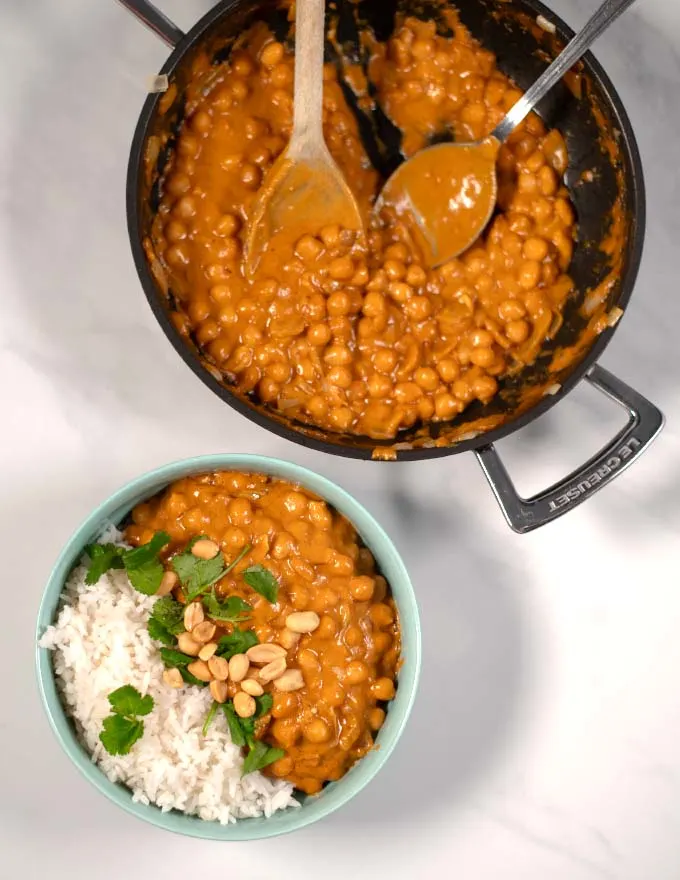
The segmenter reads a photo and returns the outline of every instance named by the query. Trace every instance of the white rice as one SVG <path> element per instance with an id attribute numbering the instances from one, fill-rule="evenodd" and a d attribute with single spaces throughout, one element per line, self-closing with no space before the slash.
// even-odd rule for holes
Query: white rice
<path id="1" fill-rule="evenodd" d="M 164 812 L 173 809 L 225 824 L 247 817 L 269 816 L 277 810 L 300 805 L 293 795 L 293 785 L 255 772 L 241 778 L 242 751 L 231 742 L 224 715 L 218 711 L 205 738 L 201 729 L 213 701 L 207 689 L 190 686 L 175 690 L 162 683 L 164 668 L 157 645 L 147 633 L 147 619 L 155 600 L 133 590 L 124 571 L 111 571 L 92 586 L 85 585 L 86 566 L 79 564 L 68 579 L 63 596 L 63 604 L 56 623 L 48 628 L 39 644 L 54 651 L 54 669 L 65 706 L 75 722 L 78 736 L 109 780 L 123 783 L 131 790 L 134 801 L 157 804 Z M 109 755 L 99 740 L 103 719 L 111 712 L 108 694 L 125 683 L 154 698 L 154 710 L 144 718 L 144 733 L 127 755 Z M 121 536 L 115 534 L 106 536 L 105 541 Z"/>

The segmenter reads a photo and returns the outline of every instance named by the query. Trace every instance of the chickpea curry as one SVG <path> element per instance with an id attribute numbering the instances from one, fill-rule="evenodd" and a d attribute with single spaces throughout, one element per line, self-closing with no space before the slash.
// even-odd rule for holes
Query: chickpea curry
<path id="1" fill-rule="evenodd" d="M 235 744 L 249 747 L 243 770 L 257 769 L 289 781 L 306 794 L 317 794 L 326 782 L 338 779 L 373 746 L 375 735 L 385 719 L 385 704 L 394 697 L 400 656 L 400 634 L 397 610 L 384 577 L 376 569 L 374 558 L 348 520 L 304 488 L 259 474 L 220 472 L 179 480 L 157 496 L 136 506 L 124 534 L 127 542 L 137 548 L 154 548 L 160 554 L 156 597 L 149 633 L 167 646 L 160 649 L 166 668 L 163 679 L 169 687 L 208 686 L 214 702 L 208 725 L 219 707 L 223 709 Z"/>
<path id="2" fill-rule="evenodd" d="M 498 207 L 480 238 L 464 253 L 433 269 L 403 219 L 387 206 L 378 216 L 373 208 L 383 182 L 368 160 L 333 64 L 324 68 L 323 128 L 326 142 L 356 197 L 368 229 L 365 239 L 337 224 L 309 230 L 295 241 L 263 253 L 254 276 L 245 273 L 243 247 L 246 223 L 265 175 L 285 147 L 292 130 L 293 54 L 260 23 L 238 40 L 226 62 L 210 72 L 209 87 L 195 90 L 161 183 L 161 199 L 146 252 L 164 270 L 177 307 L 172 317 L 179 332 L 193 339 L 211 365 L 237 393 L 297 421 L 333 431 L 386 440 L 419 423 L 451 420 L 475 400 L 488 404 L 499 390 L 499 380 L 534 362 L 543 345 L 560 328 L 563 306 L 574 286 L 567 272 L 574 244 L 575 218 L 562 177 L 568 164 L 565 143 L 558 130 L 547 131 L 537 115 L 531 114 L 499 150 L 497 162 Z M 434 24 L 399 15 L 393 36 L 383 44 L 367 34 L 372 55 L 367 74 L 374 88 L 369 95 L 362 72 L 347 62 L 343 76 L 365 104 L 375 101 L 403 133 L 402 152 L 407 157 L 444 136 L 468 142 L 486 137 L 522 94 L 496 66 L 494 56 L 475 41 L 452 10 L 447 11 L 452 36 L 439 35 Z"/>

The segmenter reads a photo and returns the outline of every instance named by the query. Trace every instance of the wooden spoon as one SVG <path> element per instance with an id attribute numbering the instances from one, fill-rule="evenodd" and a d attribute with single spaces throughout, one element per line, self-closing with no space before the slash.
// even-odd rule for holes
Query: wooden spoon
<path id="1" fill-rule="evenodd" d="M 250 211 L 245 243 L 246 273 L 252 275 L 264 254 L 287 247 L 305 233 L 317 233 L 324 225 L 337 224 L 349 230 L 363 230 L 362 218 L 357 203 L 340 170 L 330 154 L 323 136 L 322 115 L 325 0 L 296 0 L 295 31 L 294 117 L 292 135 L 287 147 L 269 171 Z"/>
<path id="2" fill-rule="evenodd" d="M 388 204 L 406 219 L 430 266 L 440 265 L 466 250 L 480 235 L 491 218 L 497 199 L 496 160 L 501 145 L 543 97 L 582 56 L 599 35 L 632 4 L 635 0 L 605 0 L 583 28 L 570 42 L 525 94 L 510 110 L 487 138 L 477 142 L 440 144 L 421 151 L 402 164 L 387 181 L 376 203 L 377 210 Z"/>

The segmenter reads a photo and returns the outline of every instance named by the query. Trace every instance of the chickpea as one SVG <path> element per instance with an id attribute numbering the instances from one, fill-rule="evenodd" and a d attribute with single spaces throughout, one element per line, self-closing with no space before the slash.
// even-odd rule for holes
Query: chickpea
<path id="1" fill-rule="evenodd" d="M 369 688 L 371 694 L 376 700 L 387 701 L 393 699 L 396 693 L 393 681 L 389 678 L 383 677 L 372 682 Z"/>
<path id="2" fill-rule="evenodd" d="M 261 170 L 258 166 L 252 163 L 244 163 L 241 169 L 240 176 L 241 181 L 248 189 L 257 189 L 260 185 L 262 178 Z"/>
<path id="3" fill-rule="evenodd" d="M 166 180 L 165 185 L 165 191 L 171 195 L 176 196 L 180 196 L 187 192 L 191 186 L 190 178 L 185 174 L 181 173 L 175 173 Z"/>
<path id="4" fill-rule="evenodd" d="M 297 242 L 295 248 L 296 253 L 304 262 L 314 262 L 323 251 L 323 244 L 315 237 L 311 235 L 303 235 Z"/>
<path id="5" fill-rule="evenodd" d="M 341 431 L 345 431 L 350 428 L 354 420 L 354 415 L 351 409 L 346 406 L 342 406 L 338 407 L 333 407 L 329 413 L 329 420 L 334 428 Z"/>
<path id="6" fill-rule="evenodd" d="M 448 420 L 454 417 L 461 409 L 459 402 L 450 394 L 444 392 L 436 395 L 434 401 L 435 415 L 438 420 Z"/>
<path id="7" fill-rule="evenodd" d="M 483 329 L 475 329 L 469 335 L 469 341 L 471 346 L 475 348 L 480 347 L 488 348 L 492 346 L 494 341 L 492 334 L 488 331 Z"/>
<path id="8" fill-rule="evenodd" d="M 498 383 L 492 376 L 482 375 L 474 378 L 472 382 L 472 388 L 475 395 L 479 400 L 485 403 L 492 399 L 498 390 Z"/>
<path id="9" fill-rule="evenodd" d="M 471 354 L 471 360 L 474 365 L 484 368 L 490 367 L 494 363 L 495 357 L 494 351 L 490 348 L 482 347 L 474 349 Z"/>
<path id="10" fill-rule="evenodd" d="M 369 670 L 366 664 L 359 660 L 353 660 L 348 665 L 344 674 L 344 682 L 349 685 L 355 685 L 360 684 L 367 680 L 369 674 Z"/>
<path id="11" fill-rule="evenodd" d="M 415 321 L 423 321 L 432 313 L 432 306 L 429 298 L 425 296 L 414 296 L 404 304 L 404 309 L 411 319 Z"/>
<path id="12" fill-rule="evenodd" d="M 352 577 L 350 580 L 350 593 L 355 600 L 363 602 L 368 601 L 372 598 L 375 584 L 374 578 L 364 575 Z"/>
<path id="13" fill-rule="evenodd" d="M 199 134 L 204 135 L 209 131 L 212 126 L 212 120 L 208 112 L 202 110 L 195 113 L 192 118 L 191 121 L 192 128 Z"/>
<path id="14" fill-rule="evenodd" d="M 520 300 L 514 299 L 509 299 L 502 302 L 501 303 L 498 308 L 498 313 L 501 320 L 505 322 L 515 321 L 522 318 L 526 313 L 526 308 Z"/>
<path id="15" fill-rule="evenodd" d="M 419 367 L 414 373 L 414 380 L 421 388 L 427 391 L 434 391 L 437 387 L 439 383 L 439 377 L 436 371 L 429 367 Z"/>
<path id="16" fill-rule="evenodd" d="M 287 718 L 294 714 L 298 706 L 299 700 L 298 694 L 294 692 L 289 693 L 274 691 L 273 696 L 272 714 L 274 718 Z"/>
<path id="17" fill-rule="evenodd" d="M 413 264 L 408 267 L 405 279 L 407 283 L 413 287 L 423 287 L 427 282 L 427 274 L 423 268 L 417 264 Z"/>
<path id="18" fill-rule="evenodd" d="M 345 390 L 350 388 L 353 378 L 351 370 L 345 366 L 333 366 L 326 374 L 326 378 L 330 384 Z"/>
<path id="19" fill-rule="evenodd" d="M 384 264 L 384 271 L 389 281 L 401 281 L 404 277 L 406 273 L 406 268 L 403 262 L 398 260 L 387 260 Z"/>
<path id="20" fill-rule="evenodd" d="M 540 264 L 534 260 L 525 260 L 520 267 L 518 275 L 518 282 L 521 288 L 525 290 L 532 290 L 538 283 L 540 278 L 541 270 Z"/>
<path id="21" fill-rule="evenodd" d="M 291 371 L 291 365 L 286 361 L 276 361 L 267 368 L 267 375 L 273 380 L 281 384 L 285 384 L 290 379 Z"/>
<path id="22" fill-rule="evenodd" d="M 305 738 L 310 742 L 316 744 L 326 742 L 330 736 L 330 732 L 326 723 L 320 718 L 315 718 L 304 727 L 303 733 Z"/>
<path id="23" fill-rule="evenodd" d="M 506 325 L 505 332 L 508 339 L 515 344 L 519 344 L 523 342 L 528 338 L 530 330 L 528 322 L 520 319 L 520 320 L 511 321 Z"/>
<path id="24" fill-rule="evenodd" d="M 323 639 L 331 639 L 337 633 L 337 626 L 333 617 L 329 614 L 324 614 L 321 618 L 319 626 L 315 632 L 316 638 Z"/>
<path id="25" fill-rule="evenodd" d="M 373 355 L 373 362 L 375 369 L 382 373 L 391 373 L 394 369 L 398 360 L 396 352 L 394 350 L 386 348 L 381 348 Z"/>
<path id="26" fill-rule="evenodd" d="M 274 67 L 280 63 L 284 56 L 284 46 L 279 42 L 274 41 L 265 45 L 260 54 L 260 60 L 263 66 L 270 68 Z"/>
<path id="27" fill-rule="evenodd" d="M 323 346 L 330 342 L 331 336 L 331 331 L 328 325 L 324 323 L 317 323 L 310 326 L 307 332 L 307 338 L 313 346 Z"/>
<path id="28" fill-rule="evenodd" d="M 335 280 L 347 280 L 351 278 L 355 271 L 353 262 L 351 257 L 346 255 L 347 256 L 338 257 L 332 260 L 328 267 L 328 274 Z"/>
<path id="29" fill-rule="evenodd" d="M 336 248 L 341 244 L 342 236 L 342 232 L 340 226 L 336 224 L 331 225 L 327 225 L 320 230 L 320 236 L 322 241 L 326 248 L 332 249 Z"/>
<path id="30" fill-rule="evenodd" d="M 184 220 L 188 220 L 193 219 L 196 215 L 197 207 L 195 198 L 191 196 L 186 195 L 176 201 L 173 211 L 178 217 Z"/>
<path id="31" fill-rule="evenodd" d="M 384 297 L 378 292 L 371 291 L 366 294 L 363 300 L 362 310 L 364 315 L 371 317 L 376 317 L 384 314 L 386 310 L 386 302 Z"/>
<path id="32" fill-rule="evenodd" d="M 451 387 L 454 396 L 460 401 L 466 404 L 472 399 L 473 395 L 470 385 L 465 378 L 460 378 L 453 383 Z"/>
<path id="33" fill-rule="evenodd" d="M 349 365 L 352 361 L 352 355 L 350 349 L 341 344 L 336 343 L 328 346 L 323 356 L 324 361 L 330 365 Z"/>
<path id="34" fill-rule="evenodd" d="M 385 720 L 386 714 L 384 710 L 379 707 L 375 707 L 369 712 L 368 721 L 370 728 L 374 731 L 380 730 Z"/>
<path id="35" fill-rule="evenodd" d="M 248 96 L 249 92 L 248 86 L 242 80 L 238 80 L 232 83 L 231 90 L 234 98 L 237 102 L 241 102 Z"/>
<path id="36" fill-rule="evenodd" d="M 334 316 L 344 316 L 349 314 L 351 310 L 351 300 L 349 295 L 344 291 L 340 291 L 330 295 L 327 301 L 327 310 L 329 315 Z"/>
<path id="37" fill-rule="evenodd" d="M 374 373 L 367 379 L 367 390 L 371 398 L 379 399 L 389 397 L 393 394 L 393 385 L 390 379 L 385 375 L 378 373 Z"/>
<path id="38" fill-rule="evenodd" d="M 460 370 L 456 361 L 447 358 L 439 362 L 436 366 L 437 372 L 443 381 L 448 384 L 454 381 L 459 376 Z"/>
<path id="39" fill-rule="evenodd" d="M 540 170 L 538 174 L 538 182 L 540 190 L 544 196 L 553 196 L 557 190 L 557 179 L 554 170 L 545 164 Z"/>

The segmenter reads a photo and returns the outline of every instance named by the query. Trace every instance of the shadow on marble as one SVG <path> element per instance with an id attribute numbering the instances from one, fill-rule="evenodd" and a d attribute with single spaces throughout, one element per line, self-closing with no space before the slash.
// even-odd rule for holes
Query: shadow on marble
<path id="1" fill-rule="evenodd" d="M 463 508 L 452 505 L 445 516 L 426 502 L 413 497 L 396 470 L 389 489 L 383 523 L 388 532 L 401 534 L 400 548 L 411 574 L 421 610 L 423 629 L 423 666 L 419 693 L 411 718 L 399 744 L 386 767 L 357 799 L 323 825 L 331 833 L 343 826 L 368 833 L 378 825 L 413 827 L 413 804 L 417 804 L 419 822 L 455 801 L 463 802 L 501 758 L 521 720 L 525 696 L 526 672 L 531 663 L 520 579 L 511 564 L 482 547 Z"/>

